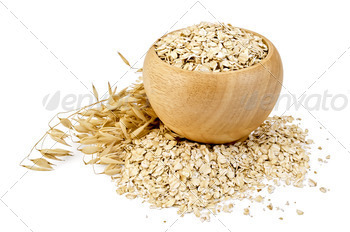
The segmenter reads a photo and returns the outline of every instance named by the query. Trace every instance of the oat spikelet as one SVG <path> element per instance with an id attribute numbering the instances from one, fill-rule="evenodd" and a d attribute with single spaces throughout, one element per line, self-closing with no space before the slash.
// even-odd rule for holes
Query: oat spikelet
<path id="1" fill-rule="evenodd" d="M 99 98 L 98 93 L 94 85 L 92 84 L 93 93 L 97 101 L 99 101 Z"/>
<path id="2" fill-rule="evenodd" d="M 81 108 L 65 118 L 58 117 L 59 123 L 51 127 L 40 140 L 35 145 L 31 151 L 41 142 L 44 142 L 48 135 L 52 140 L 64 145 L 70 146 L 64 139 L 71 138 L 72 134 L 78 138 L 78 143 L 84 146 L 80 149 L 84 154 L 89 155 L 98 154 L 85 164 L 91 164 L 101 163 L 106 164 L 122 164 L 125 162 L 117 158 L 113 155 L 109 155 L 109 152 L 114 153 L 119 150 L 124 149 L 124 143 L 131 143 L 131 138 L 135 139 L 146 134 L 150 131 L 149 127 L 156 119 L 154 112 L 149 105 L 142 83 L 132 85 L 131 88 L 126 88 L 117 93 L 115 87 L 113 91 L 112 86 L 108 82 L 108 92 L 110 95 L 108 100 L 102 100 L 87 106 Z M 37 162 L 37 166 L 41 168 L 52 169 L 52 164 L 47 160 L 54 160 L 61 161 L 63 157 L 71 155 L 69 150 L 58 148 L 52 149 L 37 149 L 43 157 L 29 160 L 32 162 Z M 115 172 L 114 168 L 109 167 L 106 172 L 110 175 Z M 69 129 L 68 133 L 58 128 L 60 125 Z M 98 99 L 97 90 L 93 84 L 94 96 Z M 33 167 L 36 171 L 40 169 Z M 72 121 L 77 121 L 73 125 Z"/>
<path id="3" fill-rule="evenodd" d="M 61 137 L 53 135 L 50 133 L 50 137 L 55 141 L 64 145 L 69 146 L 71 145 L 67 144 L 67 142 Z"/>
<path id="4" fill-rule="evenodd" d="M 130 68 L 131 66 L 128 60 L 119 52 L 118 53 L 118 54 L 125 64 L 129 66 Z"/>
<path id="5" fill-rule="evenodd" d="M 37 167 L 33 165 L 34 166 L 26 165 L 21 165 L 21 166 L 31 170 L 38 171 L 50 171 L 53 169 L 49 168 Z"/>
<path id="6" fill-rule="evenodd" d="M 108 82 L 108 89 L 109 95 L 111 98 L 114 94 L 111 87 L 110 82 Z"/>
<path id="7" fill-rule="evenodd" d="M 36 158 L 38 159 L 31 159 L 32 162 L 36 165 L 40 167 L 48 169 L 52 169 L 52 166 L 53 164 L 49 162 L 45 159 L 41 158 Z"/>
<path id="8" fill-rule="evenodd" d="M 86 154 L 93 154 L 98 152 L 102 150 L 102 149 L 101 147 L 91 146 L 87 146 L 83 148 L 82 147 L 81 151 Z"/>
<path id="9" fill-rule="evenodd" d="M 61 124 L 67 128 L 70 129 L 72 128 L 72 124 L 70 120 L 66 118 L 59 118 Z"/>

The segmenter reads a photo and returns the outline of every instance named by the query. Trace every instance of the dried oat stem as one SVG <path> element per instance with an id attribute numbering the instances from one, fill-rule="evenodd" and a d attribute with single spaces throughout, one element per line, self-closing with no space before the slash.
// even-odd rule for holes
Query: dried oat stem
<path id="1" fill-rule="evenodd" d="M 58 115 L 63 114 L 69 113 L 70 112 L 75 111 L 74 113 L 68 116 L 67 115 L 67 119 L 72 117 L 77 114 L 81 111 L 87 108 L 94 106 L 103 102 L 107 101 L 107 99 L 105 99 L 80 108 L 81 109 L 75 110 L 73 110 L 65 112 L 60 112 L 55 115 L 49 120 L 48 125 L 50 129 L 46 131 L 42 137 L 36 142 L 29 152 L 27 156 L 22 159 L 19 165 L 22 166 L 24 161 L 31 155 L 34 149 L 39 150 L 35 147 L 41 142 L 44 142 L 50 131 L 60 125 L 61 125 L 61 123 L 57 123 L 53 126 L 50 125 L 50 124 L 55 118 L 59 118 Z M 36 164 L 35 162 L 34 165 Z M 70 131 L 69 129 L 68 131 Z"/>

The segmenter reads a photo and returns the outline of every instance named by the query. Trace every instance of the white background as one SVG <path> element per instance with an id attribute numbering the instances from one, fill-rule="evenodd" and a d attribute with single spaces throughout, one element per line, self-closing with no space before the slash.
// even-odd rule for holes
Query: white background
<path id="1" fill-rule="evenodd" d="M 124 230 L 161 231 L 251 231 L 255 230 L 284 231 L 310 230 L 315 231 L 325 231 L 348 227 L 349 207 L 349 179 L 350 143 L 348 138 L 350 109 L 349 102 L 343 110 L 309 109 L 292 107 L 284 114 L 303 118 L 302 127 L 310 129 L 310 136 L 316 142 L 310 163 L 313 170 L 317 170 L 318 175 L 311 175 L 320 185 L 331 189 L 325 195 L 316 188 L 278 188 L 270 198 L 274 205 L 283 207 L 286 211 L 262 211 L 263 205 L 252 204 L 251 209 L 253 217 L 243 216 L 242 211 L 250 202 L 237 202 L 233 212 L 229 214 L 224 213 L 211 218 L 211 222 L 202 223 L 191 214 L 179 219 L 175 209 L 154 210 L 137 200 L 129 200 L 116 194 L 114 185 L 107 176 L 94 174 L 90 166 L 83 166 L 81 153 L 76 155 L 59 164 L 54 172 L 45 173 L 28 171 L 17 165 L 47 128 L 47 122 L 53 115 L 67 107 L 60 101 L 55 110 L 48 110 L 44 98 L 60 91 L 61 97 L 71 94 L 82 96 L 89 93 L 83 84 L 90 88 L 92 81 L 103 95 L 108 81 L 114 83 L 124 76 L 118 85 L 128 85 L 135 77 L 132 72 L 125 73 L 129 70 L 116 54 L 121 51 L 137 68 L 142 66 L 142 57 L 152 43 L 166 32 L 204 21 L 222 21 L 263 34 L 273 42 L 280 52 L 284 66 L 284 88 L 282 94 L 292 94 L 297 97 L 307 90 L 306 95 L 321 94 L 326 90 L 333 95 L 340 94 L 350 99 L 349 72 L 350 53 L 349 6 L 346 1 L 199 1 L 90 1 L 0 0 L 0 67 L 1 121 L 0 204 L 0 231 L 117 231 Z M 329 163 L 320 165 L 316 158 L 328 155 L 332 155 Z M 282 103 L 272 114 L 280 115 L 287 109 Z M 295 212 L 298 207 L 306 213 L 298 217 Z M 288 207 L 283 205 L 287 200 L 292 204 Z M 316 147 L 320 145 L 324 148 L 321 152 Z M 283 222 L 277 219 L 284 216 Z"/>

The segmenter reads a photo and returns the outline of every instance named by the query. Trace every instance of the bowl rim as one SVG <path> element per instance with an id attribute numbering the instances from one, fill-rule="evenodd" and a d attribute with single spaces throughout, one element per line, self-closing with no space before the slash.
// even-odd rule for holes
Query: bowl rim
<path id="1" fill-rule="evenodd" d="M 165 65 L 173 69 L 184 72 L 193 73 L 197 73 L 203 75 L 211 75 L 209 76 L 216 75 L 224 75 L 231 74 L 248 71 L 254 69 L 255 69 L 261 66 L 265 68 L 264 64 L 270 60 L 274 52 L 275 48 L 271 41 L 269 40 L 264 36 L 256 32 L 246 29 L 239 27 L 235 27 L 258 36 L 262 38 L 263 42 L 267 45 L 268 49 L 268 53 L 266 57 L 260 62 L 246 68 L 244 68 L 236 70 L 221 72 L 212 72 L 214 71 L 207 72 L 203 72 L 195 70 L 196 71 L 183 69 L 182 68 L 174 66 L 162 60 L 157 54 L 155 50 L 155 43 L 160 39 L 164 37 L 169 34 L 173 33 L 177 31 L 185 29 L 185 28 L 180 29 L 169 32 L 165 34 L 156 40 L 152 45 L 149 50 L 149 52 L 152 52 L 158 59 L 160 61 Z"/>

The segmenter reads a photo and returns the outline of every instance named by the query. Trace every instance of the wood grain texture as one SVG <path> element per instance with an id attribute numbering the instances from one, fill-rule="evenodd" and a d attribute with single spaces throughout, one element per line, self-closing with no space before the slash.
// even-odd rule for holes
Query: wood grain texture
<path id="1" fill-rule="evenodd" d="M 206 143 L 229 143 L 246 137 L 266 119 L 272 110 L 279 96 L 283 79 L 283 69 L 281 59 L 277 50 L 269 40 L 259 34 L 242 29 L 262 37 L 269 49 L 267 57 L 259 63 L 247 68 L 235 71 L 215 73 L 209 72 L 189 71 L 169 65 L 158 57 L 153 46 L 149 49 L 144 62 L 143 70 L 144 86 L 151 105 L 163 123 L 177 133 L 191 140 Z"/>

